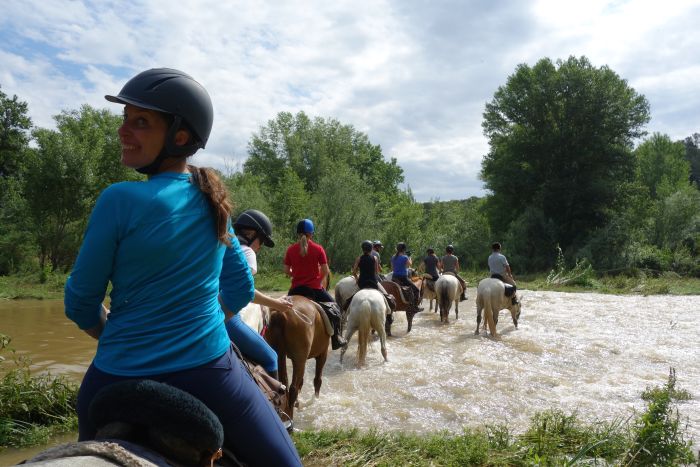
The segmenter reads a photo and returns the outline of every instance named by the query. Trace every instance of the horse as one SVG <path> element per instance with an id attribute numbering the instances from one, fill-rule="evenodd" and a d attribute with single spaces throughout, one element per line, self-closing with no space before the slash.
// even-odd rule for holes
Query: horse
<path id="1" fill-rule="evenodd" d="M 314 383 L 314 393 L 317 398 L 321 390 L 323 368 L 328 356 L 330 340 L 330 335 L 322 317 L 323 311 L 317 304 L 305 297 L 296 295 L 289 296 L 293 303 L 294 311 L 290 313 L 271 309 L 269 324 L 264 336 L 269 345 L 278 353 L 278 368 L 280 380 L 287 388 L 287 404 L 286 413 L 293 419 L 293 409 L 303 384 L 305 367 L 307 360 L 312 358 L 316 360 Z M 292 382 L 288 385 L 287 364 L 288 356 L 292 361 Z"/>
<path id="2" fill-rule="evenodd" d="M 422 298 L 429 300 L 429 311 L 438 312 L 438 305 L 436 292 L 432 289 L 430 289 L 428 285 L 429 281 L 432 281 L 432 276 L 428 274 L 424 274 L 423 276 L 425 280 L 423 288 L 423 293 Z M 433 303 L 435 303 L 435 307 L 433 310 Z M 433 287 L 435 286 L 433 280 Z"/>
<path id="3" fill-rule="evenodd" d="M 334 288 L 334 298 L 341 310 L 342 315 L 341 322 L 341 330 L 345 329 L 347 318 L 348 308 L 346 305 L 349 298 L 359 290 L 356 279 L 352 276 L 347 276 L 337 282 Z"/>
<path id="4" fill-rule="evenodd" d="M 460 283 L 456 277 L 450 274 L 442 274 L 435 283 L 435 287 L 440 315 L 441 322 L 448 323 L 449 311 L 451 307 L 451 303 L 454 302 L 455 306 L 456 319 L 458 319 L 458 309 L 460 297 L 463 291 Z"/>
<path id="5" fill-rule="evenodd" d="M 358 367 L 364 366 L 366 358 L 368 341 L 370 334 L 370 328 L 375 330 L 380 337 L 381 351 L 384 361 L 387 361 L 386 338 L 386 333 L 384 327 L 386 317 L 390 312 L 383 294 L 377 290 L 371 289 L 362 289 L 355 294 L 349 307 L 348 316 L 348 325 L 345 334 L 346 341 L 349 342 L 355 332 L 358 331 Z M 340 360 L 341 364 L 348 345 L 341 349 Z"/>
<path id="6" fill-rule="evenodd" d="M 266 325 L 269 321 L 270 312 L 268 307 L 257 304 L 251 302 L 239 311 L 239 313 L 241 320 L 255 331 L 261 335 Z"/>
<path id="7" fill-rule="evenodd" d="M 386 291 L 386 292 L 394 296 L 396 303 L 396 311 L 405 311 L 407 320 L 407 333 L 411 332 L 413 318 L 418 311 L 418 309 L 414 303 L 409 303 L 405 298 L 398 283 L 387 281 L 389 280 L 380 282 Z M 422 277 L 413 277 L 411 279 L 418 289 L 421 301 L 422 299 L 424 280 Z M 391 336 L 391 320 L 387 319 L 386 324 L 386 335 Z"/>
<path id="8" fill-rule="evenodd" d="M 485 278 L 479 282 L 477 289 L 476 308 L 477 306 L 477 323 L 475 334 L 479 335 L 479 328 L 483 310 L 484 316 L 484 330 L 488 324 L 492 338 L 499 338 L 496 327 L 500 310 L 507 309 L 510 311 L 515 328 L 517 329 L 521 310 L 521 303 L 515 292 L 512 297 L 504 295 L 506 287 L 501 280 L 493 278 Z"/>

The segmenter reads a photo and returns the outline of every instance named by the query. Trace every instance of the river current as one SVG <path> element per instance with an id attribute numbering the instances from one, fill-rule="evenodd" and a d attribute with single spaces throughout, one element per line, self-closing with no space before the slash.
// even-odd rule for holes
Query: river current
<path id="1" fill-rule="evenodd" d="M 535 413 L 556 408 L 585 422 L 625 420 L 646 408 L 640 396 L 646 388 L 666 384 L 670 368 L 676 368 L 677 388 L 689 391 L 693 399 L 678 404 L 679 413 L 696 448 L 700 441 L 700 296 L 619 296 L 598 294 L 524 291 L 522 315 L 516 331 L 507 311 L 501 312 L 498 329 L 503 339 L 493 341 L 482 332 L 474 336 L 475 324 L 474 288 L 468 288 L 468 300 L 461 303 L 458 321 L 452 308 L 449 324 L 441 324 L 438 315 L 428 311 L 428 301 L 423 302 L 426 310 L 416 315 L 411 333 L 406 334 L 405 313 L 398 312 L 393 327 L 394 337 L 388 339 L 388 362 L 384 363 L 376 339 L 371 342 L 365 368 L 356 368 L 357 337 L 353 338 L 341 366 L 338 351 L 331 352 L 325 367 L 320 398 L 313 398 L 314 359 L 308 361 L 295 422 L 297 429 L 344 428 L 376 429 L 382 432 L 398 430 L 420 433 L 441 430 L 458 433 L 465 427 L 507 423 L 512 434 L 524 431 Z M 12 347 L 33 360 L 33 370 L 64 374 L 78 382 L 94 355 L 95 342 L 64 317 L 61 301 L 0 301 L 0 332 L 13 336 Z"/>

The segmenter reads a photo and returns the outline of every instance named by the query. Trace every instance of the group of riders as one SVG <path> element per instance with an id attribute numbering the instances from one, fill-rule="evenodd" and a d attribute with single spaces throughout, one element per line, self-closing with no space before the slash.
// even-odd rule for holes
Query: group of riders
<path id="1" fill-rule="evenodd" d="M 284 257 L 284 270 L 292 282 L 287 296 L 277 299 L 269 297 L 256 290 L 254 302 L 281 311 L 292 311 L 291 295 L 302 295 L 318 303 L 324 309 L 334 330 L 331 340 L 332 350 L 348 345 L 341 333 L 341 307 L 346 310 L 353 296 L 348 297 L 344 303 L 337 304 L 324 286 L 330 274 L 326 253 L 321 245 L 313 241 L 315 227 L 311 219 L 303 219 L 296 226 L 298 241 L 289 246 Z M 250 209 L 241 213 L 233 224 L 252 273 L 257 273 L 256 254 L 262 245 L 273 247 L 272 224 L 267 216 L 259 210 Z M 385 290 L 381 282 L 387 280 L 380 257 L 385 245 L 379 240 L 366 240 L 361 243 L 362 254 L 357 257 L 352 267 L 352 275 L 355 279 L 358 289 L 375 289 L 383 294 L 393 312 L 396 308 L 396 298 Z M 277 360 L 275 352 L 259 334 L 243 324 L 237 316 L 226 322 L 231 340 L 239 346 L 243 354 L 261 364 L 271 376 L 277 377 Z M 422 312 L 420 291 L 412 279 L 415 274 L 411 253 L 404 242 L 398 242 L 395 253 L 390 257 L 391 273 L 390 280 L 399 285 L 411 312 Z M 454 245 L 447 245 L 444 256 L 438 257 L 433 248 L 428 248 L 417 269 L 425 274 L 426 286 L 434 291 L 434 284 L 442 274 L 454 275 L 463 287 L 460 301 L 466 300 L 466 281 L 459 275 L 460 267 L 459 259 L 454 253 Z M 488 261 L 491 276 L 514 286 L 515 282 L 507 259 L 501 252 L 501 243 L 494 243 Z"/>
<path id="2" fill-rule="evenodd" d="M 226 187 L 213 169 L 191 165 L 187 160 L 206 145 L 214 123 L 214 108 L 207 90 L 187 73 L 166 67 L 142 71 L 127 82 L 118 94 L 104 96 L 109 101 L 123 106 L 123 121 L 117 132 L 121 146 L 121 164 L 148 176 L 146 181 L 114 183 L 102 191 L 93 209 L 76 262 L 64 288 L 65 315 L 97 342 L 96 353 L 81 382 L 77 398 L 78 443 L 115 437 L 103 431 L 105 420 L 97 403 L 106 390 L 119 384 L 142 380 L 167 385 L 199 399 L 221 425 L 223 440 L 215 444 L 231 451 L 241 463 L 255 465 L 301 466 L 299 455 L 276 411 L 249 376 L 232 343 L 277 377 L 277 355 L 259 334 L 241 323 L 238 313 L 251 301 L 282 311 L 294 310 L 289 297 L 273 298 L 255 290 L 253 276 L 257 271 L 256 253 L 264 246 L 273 247 L 272 225 L 265 214 L 250 209 L 231 221 L 232 204 Z M 286 249 L 283 268 L 292 281 L 288 295 L 303 295 L 323 305 L 333 325 L 332 349 L 346 345 L 340 334 L 340 309 L 324 286 L 330 273 L 324 248 L 312 240 L 315 230 L 312 220 L 303 219 L 296 225 L 297 241 Z M 381 242 L 365 242 L 354 269 L 360 287 L 379 288 Z M 408 276 L 412 261 L 404 243 L 399 243 L 391 259 L 392 280 L 409 288 L 415 306 L 419 306 L 420 295 Z M 441 273 L 458 274 L 458 261 L 450 246 L 440 260 L 430 252 L 423 261 L 426 273 L 434 279 Z M 133 436 L 167 424 L 163 419 L 134 407 L 132 420 L 118 419 L 138 427 Z M 499 248 L 494 250 L 492 272 L 506 279 L 513 277 Z M 215 458 L 209 448 L 196 443 L 192 446 L 204 460 Z M 109 290 L 110 310 L 102 305 Z"/>

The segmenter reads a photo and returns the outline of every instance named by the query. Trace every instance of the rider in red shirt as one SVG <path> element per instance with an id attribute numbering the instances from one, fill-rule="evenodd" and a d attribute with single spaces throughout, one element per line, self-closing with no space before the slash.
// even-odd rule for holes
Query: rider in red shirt
<path id="1" fill-rule="evenodd" d="M 323 306 L 334 329 L 334 333 L 331 337 L 333 351 L 347 344 L 340 334 L 340 310 L 332 297 L 325 289 L 323 285 L 330 274 L 326 253 L 322 246 L 312 241 L 314 226 L 310 219 L 304 219 L 297 224 L 298 242 L 289 246 L 284 256 L 284 271 L 292 280 L 291 287 L 287 295 L 301 295 L 322 304 L 330 304 L 327 306 Z"/>

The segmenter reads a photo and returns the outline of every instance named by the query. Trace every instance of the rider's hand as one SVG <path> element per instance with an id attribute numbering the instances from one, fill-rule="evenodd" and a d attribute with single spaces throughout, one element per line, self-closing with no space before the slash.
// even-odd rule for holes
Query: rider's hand
<path id="1" fill-rule="evenodd" d="M 286 296 L 276 299 L 277 303 L 277 307 L 276 308 L 281 311 L 287 311 L 289 312 L 293 311 L 293 303 L 290 297 Z"/>

